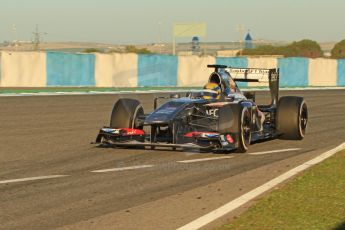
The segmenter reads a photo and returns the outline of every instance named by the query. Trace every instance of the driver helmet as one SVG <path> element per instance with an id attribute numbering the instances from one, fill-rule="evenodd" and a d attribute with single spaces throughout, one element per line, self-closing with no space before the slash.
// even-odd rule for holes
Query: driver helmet
<path id="1" fill-rule="evenodd" d="M 221 93 L 221 89 L 219 85 L 215 83 L 211 82 L 208 82 L 204 87 L 204 89 L 203 98 L 207 100 L 210 99 L 220 99 Z"/>

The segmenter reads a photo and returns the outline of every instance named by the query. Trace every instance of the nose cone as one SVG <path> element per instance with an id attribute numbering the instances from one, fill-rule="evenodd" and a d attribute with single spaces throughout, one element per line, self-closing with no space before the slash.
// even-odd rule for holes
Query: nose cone
<path id="1" fill-rule="evenodd" d="M 149 125 L 156 124 L 168 124 L 173 120 L 172 117 L 167 114 L 152 113 L 152 114 L 148 116 L 145 120 L 145 124 Z"/>
<path id="2" fill-rule="evenodd" d="M 164 104 L 148 116 L 145 120 L 145 124 L 168 124 L 173 121 L 175 117 L 179 114 L 180 111 L 184 109 L 186 103 L 185 102 L 180 100 L 181 99 L 178 99 L 171 101 Z"/>

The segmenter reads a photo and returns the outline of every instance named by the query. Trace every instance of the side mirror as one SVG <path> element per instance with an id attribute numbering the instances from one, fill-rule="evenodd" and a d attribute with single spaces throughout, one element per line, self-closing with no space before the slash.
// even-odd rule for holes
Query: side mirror
<path id="1" fill-rule="evenodd" d="M 235 100 L 235 96 L 233 95 L 229 95 L 225 97 L 225 101 L 228 102 L 233 102 Z"/>
<path id="2" fill-rule="evenodd" d="M 170 94 L 170 98 L 172 99 L 176 99 L 180 98 L 180 94 Z"/>
<path id="3" fill-rule="evenodd" d="M 244 92 L 243 94 L 247 99 L 252 101 L 255 102 L 255 92 L 251 91 L 252 92 Z"/>

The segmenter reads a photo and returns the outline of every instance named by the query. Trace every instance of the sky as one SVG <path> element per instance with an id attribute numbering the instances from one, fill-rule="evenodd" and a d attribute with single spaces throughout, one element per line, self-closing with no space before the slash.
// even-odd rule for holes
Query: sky
<path id="1" fill-rule="evenodd" d="M 37 23 L 40 32 L 48 33 L 42 37 L 44 41 L 59 41 L 94 42 L 120 44 L 133 44 L 154 43 L 160 40 L 167 42 L 172 42 L 172 29 L 174 23 L 195 23 L 202 22 L 207 24 L 207 35 L 200 40 L 206 42 L 225 42 L 239 40 L 239 34 L 236 30 L 237 25 L 242 24 L 246 31 L 250 30 L 253 39 L 262 39 L 282 41 L 295 41 L 307 38 L 320 42 L 331 41 L 339 41 L 345 38 L 345 29 L 341 26 L 345 19 L 345 0 L 210 0 L 84 0 L 0 0 L 0 42 L 7 40 L 32 40 L 34 31 Z M 13 24 L 16 29 L 14 33 Z"/>

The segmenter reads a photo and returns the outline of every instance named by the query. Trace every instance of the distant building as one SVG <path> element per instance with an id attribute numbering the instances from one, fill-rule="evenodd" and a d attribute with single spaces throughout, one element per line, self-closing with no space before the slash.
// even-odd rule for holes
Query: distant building
<path id="1" fill-rule="evenodd" d="M 245 49 L 252 49 L 254 48 L 252 36 L 251 37 L 249 30 L 247 34 L 245 37 Z"/>
<path id="2" fill-rule="evenodd" d="M 200 41 L 199 37 L 195 36 L 192 38 L 192 45 L 191 49 L 193 54 L 199 54 L 200 52 Z"/>

